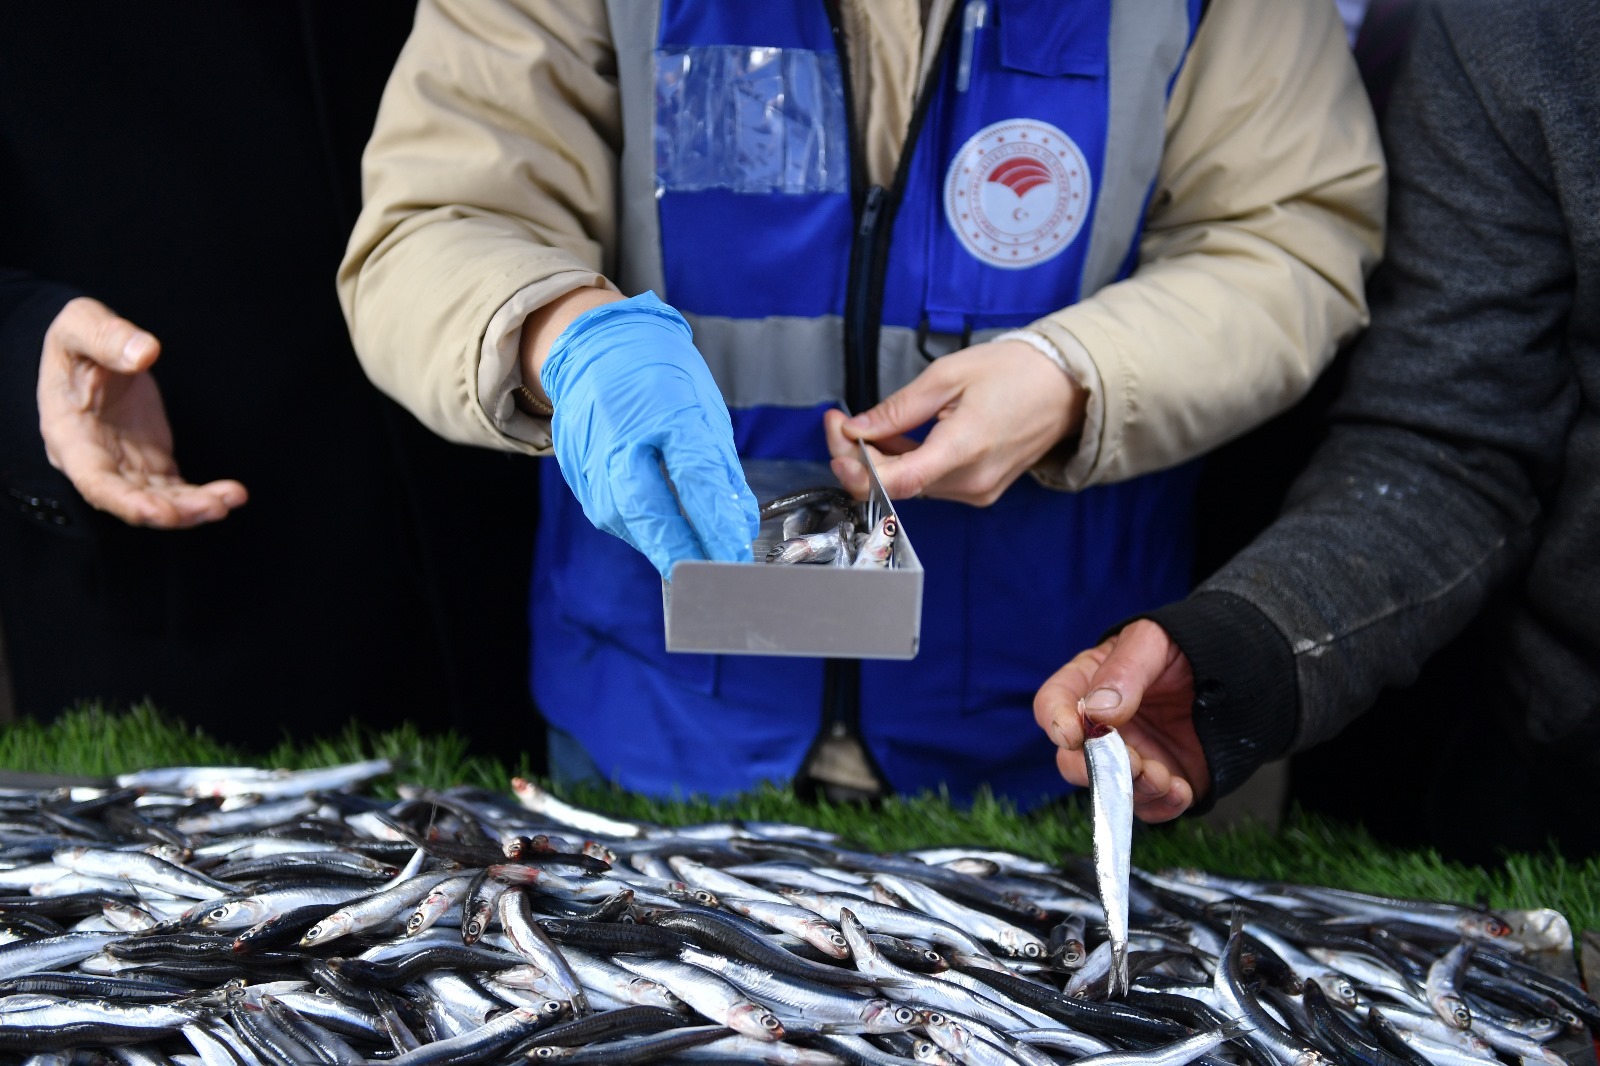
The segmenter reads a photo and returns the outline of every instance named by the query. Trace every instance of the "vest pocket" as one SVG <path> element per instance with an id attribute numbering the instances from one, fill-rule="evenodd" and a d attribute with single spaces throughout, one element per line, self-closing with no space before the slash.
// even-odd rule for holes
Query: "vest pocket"
<path id="1" fill-rule="evenodd" d="M 1049 77 L 1067 76 L 1100 77 L 1106 74 L 1112 0 L 1000 0 L 997 21 L 1000 65 L 1006 69 Z"/>

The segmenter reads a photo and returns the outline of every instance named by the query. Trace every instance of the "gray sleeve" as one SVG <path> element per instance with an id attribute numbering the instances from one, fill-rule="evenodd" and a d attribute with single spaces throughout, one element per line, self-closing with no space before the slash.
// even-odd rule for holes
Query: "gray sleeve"
<path id="1" fill-rule="evenodd" d="M 1575 288 L 1571 250 L 1531 95 L 1517 81 L 1539 39 L 1537 22 L 1469 1 L 1421 16 L 1409 69 L 1396 87 L 1385 128 L 1391 167 L 1391 236 L 1387 261 L 1375 283 L 1372 327 L 1353 355 L 1329 437 L 1293 488 L 1281 517 L 1255 542 L 1204 584 L 1201 591 L 1232 594 L 1259 610 L 1288 640 L 1299 697 L 1297 722 L 1260 761 L 1328 739 L 1371 704 L 1383 687 L 1411 682 L 1426 659 L 1457 633 L 1525 562 L 1577 408 L 1576 368 L 1561 339 Z"/>

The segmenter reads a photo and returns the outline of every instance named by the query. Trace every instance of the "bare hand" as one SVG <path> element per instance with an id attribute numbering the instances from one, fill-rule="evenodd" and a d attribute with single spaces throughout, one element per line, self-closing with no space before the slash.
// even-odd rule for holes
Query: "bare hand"
<path id="1" fill-rule="evenodd" d="M 847 419 L 840 411 L 825 412 L 825 426 L 834 472 L 845 489 L 860 498 L 868 495 L 867 473 L 856 455 L 856 441 L 865 441 L 886 492 L 892 499 L 922 495 L 985 506 L 994 502 L 1014 481 L 1061 441 L 1080 430 L 1086 399 L 1082 389 L 1065 373 L 1026 343 L 1016 340 L 977 345 L 934 360 L 916 379 L 869 410 Z M 937 420 L 921 443 L 904 434 L 932 420 Z"/>
<path id="2" fill-rule="evenodd" d="M 37 395 L 41 433 L 50 463 L 69 478 L 86 502 L 133 525 L 179 529 L 219 520 L 247 500 L 246 490 L 238 481 L 222 480 L 196 486 L 183 481 L 174 459 L 172 435 L 157 385 L 148 370 L 159 354 L 159 341 L 93 299 L 82 296 L 66 304 L 47 330 L 42 348 Z"/>
<path id="3" fill-rule="evenodd" d="M 1167 821 L 1180 815 L 1209 789 L 1210 772 L 1193 723 L 1194 682 L 1189 662 L 1163 629 L 1151 620 L 1138 620 L 1096 648 L 1082 652 L 1050 678 L 1035 696 L 1035 719 L 1058 747 L 1057 764 L 1065 780 L 1081 786 L 1088 784 L 1080 710 L 1094 720 L 1117 728 L 1128 748 L 1134 778 L 1135 814 L 1146 822 Z"/>

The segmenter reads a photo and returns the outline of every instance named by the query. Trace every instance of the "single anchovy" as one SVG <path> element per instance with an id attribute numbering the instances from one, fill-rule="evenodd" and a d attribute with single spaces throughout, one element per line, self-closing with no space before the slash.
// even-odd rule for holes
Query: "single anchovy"
<path id="1" fill-rule="evenodd" d="M 1437 1016 L 1456 1028 L 1465 1030 L 1472 1027 L 1473 1015 L 1457 989 L 1470 957 L 1471 947 L 1464 940 L 1429 966 L 1425 984 L 1427 1002 Z"/>
<path id="2" fill-rule="evenodd" d="M 1354 952 L 1310 946 L 1305 949 L 1310 956 L 1346 976 L 1358 986 L 1378 990 L 1420 1012 L 1430 1013 L 1432 1009 L 1421 992 L 1411 980 L 1388 966 L 1367 955 Z"/>
<path id="3" fill-rule="evenodd" d="M 309 991 L 286 991 L 277 993 L 277 998 L 303 1015 L 314 1019 L 326 1027 L 345 1036 L 374 1040 L 387 1040 L 383 1017 L 372 1010 L 364 1010 L 330 995 L 322 995 Z"/>
<path id="4" fill-rule="evenodd" d="M 612 818 L 565 803 L 527 779 L 515 776 L 511 783 L 516 797 L 524 808 L 582 832 L 628 839 L 643 836 L 645 826 Z"/>
<path id="5" fill-rule="evenodd" d="M 762 889 L 746 880 L 730 875 L 724 870 L 698 862 L 685 856 L 672 856 L 666 860 L 670 868 L 687 884 L 708 890 L 720 897 L 726 895 L 748 900 L 764 900 L 775 903 L 793 905 L 791 901 L 780 894 Z"/>
<path id="6" fill-rule="evenodd" d="M 265 1019 L 309 1051 L 317 1061 L 333 1066 L 366 1066 L 366 1058 L 357 1052 L 337 1034 L 304 1017 L 272 995 L 262 995 L 260 999 L 260 1009 Z"/>
<path id="7" fill-rule="evenodd" d="M 961 859 L 978 859 L 992 864 L 1002 871 L 1014 873 L 1056 874 L 1056 868 L 1046 863 L 1013 853 L 1000 850 L 975 847 L 938 847 L 932 848 L 914 849 L 903 854 L 929 864 L 942 865 Z"/>
<path id="8" fill-rule="evenodd" d="M 763 899 L 753 900 L 730 895 L 720 897 L 725 908 L 782 933 L 786 933 L 806 943 L 829 957 L 842 960 L 849 957 L 849 947 L 841 933 L 814 913 L 788 902 L 774 902 Z"/>
<path id="9" fill-rule="evenodd" d="M 40 971 L 54 970 L 79 963 L 100 951 L 107 945 L 126 938 L 128 934 L 84 932 L 19 941 L 0 946 L 0 973 L 9 978 Z"/>
<path id="10" fill-rule="evenodd" d="M 706 1045 L 730 1034 L 730 1028 L 720 1025 L 704 1025 L 679 1028 L 643 1036 L 636 1036 L 579 1047 L 555 1045 L 536 1045 L 526 1054 L 529 1061 L 546 1060 L 569 1066 L 635 1066 L 640 1063 L 669 1058 L 679 1051 L 698 1051 Z"/>
<path id="11" fill-rule="evenodd" d="M 652 923 L 687 935 L 703 946 L 762 965 L 773 971 L 828 985 L 856 987 L 863 982 L 855 970 L 811 962 L 773 944 L 758 934 L 750 933 L 738 919 L 713 911 L 683 909 L 651 917 Z"/>
<path id="12" fill-rule="evenodd" d="M 733 985 L 709 972 L 676 960 L 627 958 L 617 960 L 624 967 L 660 983 L 708 1019 L 747 1035 L 768 1041 L 780 1040 L 785 1035 L 782 1023 L 769 1009 L 755 1002 Z"/>
<path id="13" fill-rule="evenodd" d="M 223 781 L 266 781 L 283 772 L 251 767 L 188 766 L 183 767 L 152 768 L 117 775 L 115 779 L 119 787 L 173 795 L 186 795 L 192 789 Z"/>
<path id="14" fill-rule="evenodd" d="M 761 1063 L 767 1066 L 845 1066 L 845 1060 L 825 1050 L 783 1042 L 774 1043 L 758 1041 L 742 1034 L 734 1034 L 697 1046 L 685 1058 L 717 1062 L 748 1063 Z"/>
<path id="15" fill-rule="evenodd" d="M 1207 1030 L 1165 1045 L 1141 1051 L 1111 1051 L 1078 1059 L 1073 1065 L 1094 1066 L 1181 1066 L 1209 1053 L 1248 1029 L 1248 1022 L 1232 1021 L 1221 1027 Z"/>
<path id="16" fill-rule="evenodd" d="M 434 871 L 429 873 L 419 874 L 347 904 L 312 927 L 300 940 L 300 946 L 307 947 L 329 942 L 337 938 L 374 927 L 412 909 L 426 894 L 443 881 L 453 876 L 453 871 Z"/>
<path id="17" fill-rule="evenodd" d="M 360 886 L 325 886 L 312 885 L 296 888 L 288 888 L 246 897 L 210 901 L 191 916 L 201 928 L 237 932 L 247 930 L 277 916 L 311 906 L 325 904 L 342 906 L 367 894 L 368 890 Z"/>
<path id="18" fill-rule="evenodd" d="M 856 568 L 885 568 L 891 565 L 893 551 L 898 532 L 898 524 L 894 515 L 890 514 L 882 517 L 859 548 L 852 566 Z"/>
<path id="19" fill-rule="evenodd" d="M 957 1020 L 936 1011 L 930 1011 L 922 1028 L 932 1042 L 957 1062 L 972 1066 L 1050 1066 L 1055 1061 L 1046 1054 L 1028 1045 L 1009 1039 L 995 1030 L 980 1026 L 970 1020 Z"/>
<path id="20" fill-rule="evenodd" d="M 1515 932 L 1504 920 L 1491 912 L 1453 904 L 1393 898 L 1328 887 L 1295 885 L 1284 887 L 1288 894 L 1324 907 L 1334 914 L 1363 914 L 1382 919 L 1410 921 L 1481 941 L 1503 941 Z"/>
<path id="21" fill-rule="evenodd" d="M 845 880 L 843 876 L 828 875 L 795 862 L 767 861 L 763 862 L 724 867 L 722 872 L 747 881 L 755 881 L 775 886 L 774 891 L 782 892 L 784 888 L 808 889 L 816 892 L 849 894 L 865 899 L 872 899 L 866 878 L 858 878 L 853 881 Z"/>
<path id="22" fill-rule="evenodd" d="M 540 926 L 533 921 L 527 894 L 518 889 L 510 889 L 501 895 L 498 902 L 498 911 L 502 927 L 514 950 L 528 962 L 557 978 L 566 993 L 565 999 L 571 1003 L 575 1014 L 587 1014 L 589 1010 L 583 987 L 559 949 Z"/>
<path id="23" fill-rule="evenodd" d="M 87 1001 L 56 1000 L 13 1006 L 12 1002 L 20 997 L 12 996 L 0 1002 L 0 1048 L 25 1051 L 62 1050 L 87 1044 L 111 1044 L 152 1040 L 192 1022 L 200 1014 L 200 1009 L 161 1004 L 149 1004 L 128 1006 Z"/>
<path id="24" fill-rule="evenodd" d="M 335 766 L 295 771 L 276 771 L 264 776 L 223 776 L 198 779 L 185 789 L 185 794 L 197 797 L 227 797 L 237 795 L 252 795 L 264 800 L 303 796 L 313 792 L 329 792 L 344 789 L 393 772 L 393 763 L 387 759 L 377 759 Z"/>
<path id="25" fill-rule="evenodd" d="M 1228 1017 L 1245 1022 L 1253 1031 L 1242 1037 L 1245 1041 L 1261 1045 L 1283 1066 L 1328 1066 L 1328 1060 L 1278 1021 L 1245 987 L 1240 958 L 1243 948 L 1243 933 L 1238 917 L 1215 972 L 1214 987 Z"/>
<path id="26" fill-rule="evenodd" d="M 636 1006 L 646 1006 L 686 1013 L 691 1009 L 665 986 L 659 982 L 626 969 L 610 959 L 567 948 L 563 953 L 568 964 L 585 990 L 599 992 L 618 1002 Z M 515 986 L 520 969 L 496 975 L 497 982 Z M 545 973 L 540 980 L 541 985 L 550 985 L 549 975 Z"/>
<path id="27" fill-rule="evenodd" d="M 542 1030 L 524 1042 L 524 1046 L 546 1046 L 579 1047 L 600 1041 L 683 1027 L 684 1017 L 680 1012 L 656 1007 L 634 1005 L 560 1023 Z"/>
<path id="28" fill-rule="evenodd" d="M 457 1063 L 481 1061 L 508 1047 L 548 1022 L 559 1012 L 540 1007 L 518 1007 L 465 1034 L 444 1040 L 429 1043 L 388 1060 L 392 1066 L 452 1066 Z"/>
<path id="29" fill-rule="evenodd" d="M 909 907 L 970 931 L 975 936 L 1009 956 L 1027 959 L 1044 958 L 1048 948 L 1046 942 L 1023 928 L 946 896 L 937 889 L 910 877 L 881 872 L 873 875 L 872 882 L 876 889 L 888 893 L 889 898 L 880 897 L 881 902 L 904 901 Z"/>
<path id="30" fill-rule="evenodd" d="M 1084 751 L 1089 773 L 1093 827 L 1093 852 L 1097 883 L 1105 913 L 1111 951 L 1110 995 L 1117 998 L 1129 988 L 1127 953 L 1133 793 L 1131 766 L 1125 743 L 1116 730 L 1083 717 Z"/>
<path id="31" fill-rule="evenodd" d="M 833 531 L 839 538 L 839 548 L 830 562 L 834 568 L 853 568 L 857 555 L 856 528 L 853 521 L 846 520 L 838 524 Z"/>
<path id="32" fill-rule="evenodd" d="M 449 970 L 440 970 L 422 974 L 418 982 L 433 995 L 442 1008 L 469 1028 L 477 1027 L 507 1009 L 507 1003 L 486 991 L 466 976 Z M 414 990 L 416 986 L 407 986 Z"/>
<path id="33" fill-rule="evenodd" d="M 313 799 L 291 798 L 267 802 L 237 809 L 187 816 L 177 820 L 175 827 L 178 831 L 189 834 L 235 832 L 248 829 L 262 829 L 292 821 L 317 810 L 320 804 Z"/>
<path id="34" fill-rule="evenodd" d="M 895 966 L 887 960 L 867 936 L 865 930 L 849 908 L 840 913 L 840 927 L 849 943 L 857 965 L 861 972 L 876 979 L 884 994 L 912 1006 L 931 1007 L 953 1014 L 970 1017 L 1003 1030 L 1029 1027 L 1029 1021 L 994 1000 L 960 986 Z"/>
<path id="35" fill-rule="evenodd" d="M 1302 1000 L 1312 1033 L 1320 1037 L 1325 1045 L 1338 1052 L 1341 1060 L 1365 1066 L 1407 1066 L 1407 1064 L 1378 1045 L 1331 1006 L 1318 985 L 1308 982 L 1302 988 Z"/>
<path id="36" fill-rule="evenodd" d="M 802 1029 L 832 1032 L 865 1033 L 904 1031 L 920 1022 L 920 1013 L 911 1007 L 893 1005 L 886 999 L 865 997 L 837 989 L 814 985 L 776 973 L 759 966 L 690 946 L 680 952 L 679 959 L 716 974 L 743 990 L 754 999 L 773 1009 L 787 1029 Z"/>
<path id="37" fill-rule="evenodd" d="M 759 515 L 762 521 L 802 509 L 827 510 L 847 510 L 855 506 L 856 501 L 838 486 L 819 486 L 798 490 L 775 497 L 760 505 Z"/>
<path id="38" fill-rule="evenodd" d="M 764 557 L 767 564 L 789 565 L 807 563 L 824 563 L 833 560 L 843 548 L 844 543 L 840 526 L 823 532 L 803 534 L 786 540 L 770 549 Z"/>

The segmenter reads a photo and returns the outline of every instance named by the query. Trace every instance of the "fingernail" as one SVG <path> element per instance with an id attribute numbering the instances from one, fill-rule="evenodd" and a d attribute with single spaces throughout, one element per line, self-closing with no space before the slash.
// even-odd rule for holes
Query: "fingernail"
<path id="1" fill-rule="evenodd" d="M 145 332 L 140 331 L 132 335 L 125 344 L 122 354 L 122 361 L 126 367 L 133 368 L 138 364 L 154 342 L 153 336 Z"/>
<path id="2" fill-rule="evenodd" d="M 1052 743 L 1059 747 L 1065 747 L 1065 736 L 1059 719 L 1053 717 L 1047 729 L 1047 733 Z"/>
<path id="3" fill-rule="evenodd" d="M 1092 691 L 1082 702 L 1083 709 L 1091 718 L 1099 718 L 1119 707 L 1122 701 L 1120 693 L 1113 689 L 1103 687 Z"/>

